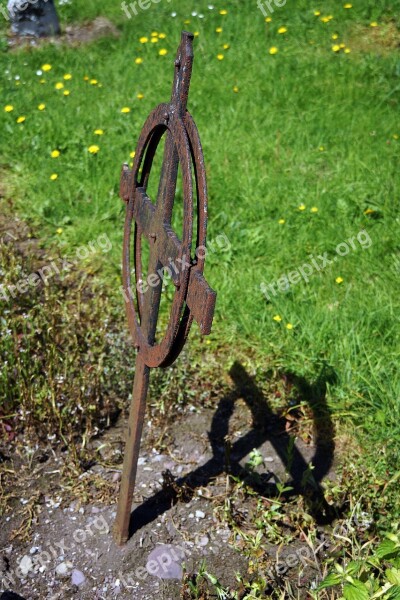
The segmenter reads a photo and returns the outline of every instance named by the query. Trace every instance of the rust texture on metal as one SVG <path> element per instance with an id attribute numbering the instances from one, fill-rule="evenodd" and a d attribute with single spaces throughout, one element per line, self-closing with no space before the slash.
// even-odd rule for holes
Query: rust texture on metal
<path id="1" fill-rule="evenodd" d="M 177 52 L 171 101 L 160 105 L 152 111 L 145 123 L 138 142 L 132 170 L 124 164 L 121 175 L 120 196 L 127 203 L 123 247 L 123 282 L 128 322 L 134 345 L 138 351 L 132 402 L 129 419 L 120 495 L 113 537 L 119 545 L 125 543 L 129 536 L 130 517 L 150 373 L 150 368 L 170 366 L 178 356 L 184 345 L 194 319 L 198 324 L 203 335 L 210 334 L 215 307 L 216 295 L 203 277 L 207 224 L 207 188 L 204 158 L 198 130 L 192 117 L 187 110 L 187 103 L 193 63 L 193 34 L 182 32 L 181 42 Z M 175 287 L 168 326 L 163 339 L 155 340 L 162 290 L 162 275 L 166 269 Z M 156 203 L 152 202 L 147 193 L 147 188 L 155 154 L 163 136 L 165 140 L 163 162 Z M 171 222 L 176 191 L 179 164 L 182 172 L 183 202 L 183 228 L 179 237 L 172 227 Z M 155 276 L 154 285 L 143 286 L 144 277 L 142 243 L 143 236 L 149 241 L 150 253 L 147 268 L 148 277 Z M 132 282 L 132 273 L 135 274 L 136 283 Z M 131 262 L 132 247 L 134 256 Z"/>

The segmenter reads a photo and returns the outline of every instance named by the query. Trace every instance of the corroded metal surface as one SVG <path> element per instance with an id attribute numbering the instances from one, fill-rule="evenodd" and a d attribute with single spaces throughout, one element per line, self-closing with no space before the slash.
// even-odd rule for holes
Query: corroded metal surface
<path id="1" fill-rule="evenodd" d="M 168 366 L 177 358 L 188 336 L 193 320 L 198 323 L 201 333 L 205 335 L 210 333 L 215 308 L 216 294 L 210 287 L 203 276 L 207 225 L 207 189 L 204 158 L 197 128 L 192 117 L 186 109 L 193 63 L 193 35 L 183 31 L 175 62 L 175 72 L 171 100 L 153 110 L 146 122 L 139 138 L 132 171 L 124 164 L 121 175 L 120 196 L 127 203 L 123 250 L 123 281 L 129 327 L 138 353 L 132 402 L 117 517 L 113 535 L 119 544 L 125 543 L 129 536 L 129 524 L 150 372 L 150 368 Z M 162 340 L 155 340 L 162 289 L 163 275 L 166 271 L 171 278 L 175 288 L 167 330 Z M 163 136 L 166 136 L 162 169 L 156 204 L 152 202 L 146 192 L 155 154 Z M 171 222 L 177 183 L 179 164 L 182 172 L 183 200 L 183 230 L 179 237 L 172 228 Z M 148 279 L 144 280 L 142 237 L 149 241 L 150 255 L 147 267 Z M 134 260 L 130 261 L 132 245 L 134 250 Z M 132 272 L 136 277 L 136 284 L 132 285 Z"/>

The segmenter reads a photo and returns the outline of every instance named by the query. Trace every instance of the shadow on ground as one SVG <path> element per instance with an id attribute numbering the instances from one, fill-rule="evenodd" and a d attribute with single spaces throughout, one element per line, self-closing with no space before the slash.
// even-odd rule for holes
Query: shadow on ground
<path id="1" fill-rule="evenodd" d="M 303 378 L 291 373 L 286 373 L 286 378 L 300 390 L 303 398 L 307 401 L 312 411 L 314 420 L 314 442 L 315 452 L 311 462 L 307 461 L 294 443 L 294 439 L 285 429 L 286 420 L 277 416 L 270 407 L 267 399 L 254 380 L 240 363 L 236 362 L 229 371 L 234 385 L 232 390 L 220 400 L 212 421 L 211 430 L 208 435 L 213 454 L 212 458 L 198 468 L 175 481 L 146 500 L 131 513 L 130 536 L 146 525 L 155 520 L 178 501 L 177 488 L 184 490 L 186 495 L 193 494 L 196 488 L 206 486 L 215 478 L 225 472 L 240 478 L 262 495 L 273 497 L 279 495 L 279 479 L 274 472 L 267 472 L 253 482 L 248 470 L 239 463 L 254 449 L 269 441 L 292 479 L 284 485 L 293 489 L 285 492 L 286 496 L 303 495 L 309 512 L 320 526 L 331 523 L 338 516 L 335 508 L 327 505 L 321 483 L 333 464 L 335 444 L 334 439 L 335 431 L 326 399 L 327 385 L 335 383 L 336 375 L 330 367 L 324 367 L 315 383 L 310 384 Z M 252 414 L 252 429 L 230 446 L 229 441 L 229 423 L 234 411 L 236 401 L 241 398 L 245 401 Z"/>

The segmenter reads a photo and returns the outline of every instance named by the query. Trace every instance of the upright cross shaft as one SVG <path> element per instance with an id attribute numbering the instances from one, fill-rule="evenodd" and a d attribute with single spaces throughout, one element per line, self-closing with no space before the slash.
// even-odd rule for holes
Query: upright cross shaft
<path id="1" fill-rule="evenodd" d="M 132 401 L 130 411 L 120 493 L 114 530 L 114 537 L 118 546 L 126 543 L 129 537 L 129 528 L 132 502 L 136 478 L 137 469 L 150 375 L 150 369 L 145 363 L 141 356 L 139 351 L 136 362 Z M 178 153 L 171 134 L 167 130 L 162 171 L 157 198 L 156 211 L 157 217 L 160 223 L 170 223 L 171 219 L 176 186 L 179 162 Z M 193 52 L 192 47 L 193 35 L 183 32 L 175 63 L 175 74 L 171 99 L 169 118 L 174 118 L 175 114 L 181 118 L 185 114 L 190 82 L 193 58 Z M 141 321 L 141 328 L 149 344 L 153 344 L 155 340 L 158 316 L 162 287 L 162 277 L 157 285 L 149 287 L 145 295 Z M 156 274 L 163 266 L 159 259 L 157 245 L 156 232 L 150 235 L 150 255 L 148 269 L 148 274 Z M 131 188 L 130 193 L 134 193 L 135 182 L 131 182 Z"/>

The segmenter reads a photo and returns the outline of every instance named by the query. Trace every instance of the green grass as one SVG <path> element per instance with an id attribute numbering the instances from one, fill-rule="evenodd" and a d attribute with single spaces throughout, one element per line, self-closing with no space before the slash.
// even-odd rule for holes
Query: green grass
<path id="1" fill-rule="evenodd" d="M 210 254 L 206 275 L 219 297 L 212 338 L 214 348 L 247 348 L 259 363 L 271 363 L 314 381 L 325 364 L 334 370 L 338 380 L 328 388 L 330 406 L 337 414 L 352 418 L 366 445 L 380 443 L 383 469 L 396 467 L 400 437 L 399 320 L 400 231 L 398 166 L 400 151 L 399 105 L 400 97 L 399 2 L 355 0 L 352 10 L 343 9 L 344 2 L 309 3 L 289 1 L 284 7 L 276 9 L 268 25 L 254 2 L 215 1 L 215 11 L 207 9 L 208 1 L 162 1 L 128 21 L 117 2 L 75 1 L 59 9 L 64 23 L 107 15 L 121 29 L 120 39 L 104 39 L 80 48 L 51 46 L 0 54 L 1 105 L 13 104 L 13 112 L 0 111 L 0 158 L 7 186 L 21 215 L 40 226 L 45 244 L 56 243 L 65 254 L 106 232 L 114 247 L 96 266 L 109 293 L 117 294 L 120 287 L 120 259 L 124 210 L 118 196 L 119 165 L 128 160 L 149 110 L 170 96 L 173 59 L 182 28 L 199 32 L 195 46 L 195 65 L 189 104 L 201 134 L 207 164 L 210 198 L 209 241 L 224 233 L 231 249 Z M 259 288 L 308 263 L 310 255 L 333 254 L 337 245 L 356 235 L 365 229 L 372 241 L 370 248 L 354 250 L 327 269 L 267 301 Z M 138 39 L 154 30 L 168 35 L 156 44 L 141 44 Z M 333 52 L 332 45 L 344 42 L 352 53 Z M 334 17 L 328 24 L 313 14 L 315 9 Z M 35 73 L 46 62 L 53 68 L 40 77 Z M 63 82 L 70 95 L 55 90 L 55 82 Z M 92 143 L 101 146 L 97 156 L 87 152 Z M 204 13 L 205 19 L 189 16 L 192 10 Z M 50 158 L 53 149 L 61 150 L 60 158 Z M 169 50 L 166 56 L 157 55 L 161 46 Z M 27 116 L 24 124 L 16 124 L 17 116 Z M 276 32 L 284 24 L 289 31 L 281 35 Z M 84 76 L 98 80 L 97 86 L 84 80 Z M 272 57 L 268 50 L 275 46 L 280 51 Z M 123 106 L 132 108 L 129 114 L 120 113 Z M 92 133 L 98 128 L 105 130 L 101 137 Z M 219 8 L 227 8 L 228 15 L 219 15 Z M 70 81 L 62 80 L 65 73 L 73 74 Z M 47 105 L 43 112 L 36 108 L 41 102 Z M 52 173 L 58 173 L 57 181 L 49 180 Z M 143 64 L 135 64 L 136 57 L 143 57 Z"/>

